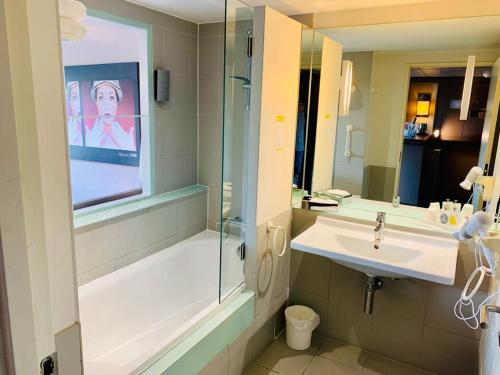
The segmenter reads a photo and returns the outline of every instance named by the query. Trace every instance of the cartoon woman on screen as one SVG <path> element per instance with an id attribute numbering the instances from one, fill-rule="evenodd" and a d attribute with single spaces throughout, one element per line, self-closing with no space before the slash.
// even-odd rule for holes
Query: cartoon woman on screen
<path id="1" fill-rule="evenodd" d="M 91 99 L 96 103 L 97 109 L 98 117 L 91 129 L 87 129 L 86 146 L 112 149 L 116 149 L 132 151 L 136 151 L 134 135 L 134 127 L 130 128 L 129 132 L 125 131 L 116 118 L 117 110 L 123 98 L 123 91 L 118 80 L 102 80 L 98 81 L 94 81 L 90 93 Z"/>
<path id="2" fill-rule="evenodd" d="M 82 126 L 81 107 L 80 96 L 79 81 L 71 81 L 66 84 L 67 108 L 67 121 L 68 141 L 69 145 L 76 145 L 81 146 L 83 145 Z"/>

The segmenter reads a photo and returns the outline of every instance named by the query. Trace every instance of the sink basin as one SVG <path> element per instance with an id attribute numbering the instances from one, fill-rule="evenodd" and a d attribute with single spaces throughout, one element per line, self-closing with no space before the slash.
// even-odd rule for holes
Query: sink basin
<path id="1" fill-rule="evenodd" d="M 327 257 L 340 264 L 367 274 L 371 276 L 381 276 L 397 278 L 409 277 L 449 285 L 454 282 L 459 243 L 456 239 L 407 232 L 391 229 L 386 227 L 384 231 L 384 238 L 379 242 L 377 250 L 375 246 L 374 229 L 375 225 L 367 225 L 318 216 L 315 224 L 291 241 L 291 245 L 293 249 Z"/>

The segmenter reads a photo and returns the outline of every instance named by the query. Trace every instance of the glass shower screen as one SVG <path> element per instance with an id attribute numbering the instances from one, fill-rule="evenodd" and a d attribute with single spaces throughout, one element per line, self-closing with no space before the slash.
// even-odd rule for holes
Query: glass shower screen
<path id="1" fill-rule="evenodd" d="M 246 216 L 246 191 L 248 176 L 247 158 L 248 146 L 248 135 L 250 103 L 251 78 L 253 10 L 242 3 L 228 0 L 226 4 L 226 11 L 224 39 L 223 134 L 222 147 L 223 151 L 222 164 L 220 231 L 221 240 L 220 287 L 220 302 L 244 285 L 245 232 Z"/>

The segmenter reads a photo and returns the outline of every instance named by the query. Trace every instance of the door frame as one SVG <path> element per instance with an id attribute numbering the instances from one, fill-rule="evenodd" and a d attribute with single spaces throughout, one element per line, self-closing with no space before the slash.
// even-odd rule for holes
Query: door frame
<path id="1" fill-rule="evenodd" d="M 0 231 L 0 351 L 2 354 L 0 357 L 0 373 L 9 374 L 15 373 L 11 332 L 9 316 L 6 281 L 5 274 L 5 269 L 3 259 L 3 252 L 1 230 Z"/>
<path id="2" fill-rule="evenodd" d="M 399 190 L 402 155 L 404 140 L 403 131 L 406 120 L 406 110 L 408 103 L 408 98 L 411 75 L 411 70 L 414 68 L 432 68 L 461 67 L 465 68 L 467 63 L 465 60 L 463 63 L 459 62 L 446 63 L 446 62 L 416 63 L 411 63 L 407 64 L 407 69 L 405 85 L 405 91 L 403 97 L 403 108 L 401 122 L 401 128 L 399 134 L 399 158 L 396 165 L 396 171 L 394 185 L 393 199 L 399 195 Z M 475 67 L 492 67 L 496 62 L 484 61 L 476 62 Z M 493 139 L 488 139 L 488 146 L 493 142 Z M 495 124 L 493 124 L 493 133 L 494 135 Z M 489 164 L 490 160 L 488 159 L 484 161 Z M 483 147 L 483 144 L 481 144 L 481 151 Z"/>
<path id="3" fill-rule="evenodd" d="M 2 235 L 2 259 L 5 271 L 5 285 L 7 301 L 2 304 L 2 309 L 8 309 L 14 372 L 20 374 L 39 374 L 39 362 L 56 351 L 60 374 L 82 375 L 80 329 L 78 319 L 78 307 L 72 212 L 69 182 L 69 172 L 59 19 L 58 0 L 0 0 L 0 83 L 2 90 L 0 97 L 0 171 L 0 228 Z"/>

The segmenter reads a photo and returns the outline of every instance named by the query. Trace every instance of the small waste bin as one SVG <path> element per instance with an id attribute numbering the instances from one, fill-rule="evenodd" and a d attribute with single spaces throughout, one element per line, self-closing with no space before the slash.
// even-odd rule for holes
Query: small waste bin
<path id="1" fill-rule="evenodd" d="M 319 325 L 320 320 L 319 315 L 309 307 L 298 305 L 288 307 L 285 311 L 286 323 L 286 342 L 289 347 L 296 350 L 304 350 L 309 348 L 311 344 L 312 331 Z"/>

